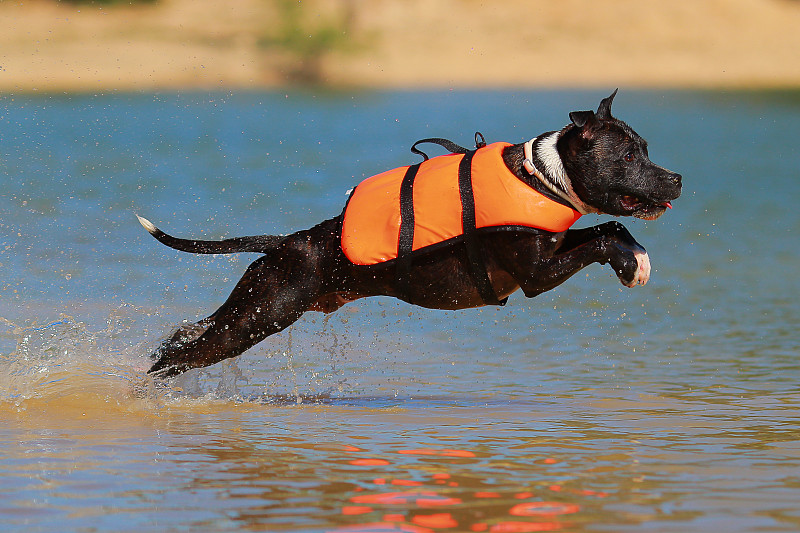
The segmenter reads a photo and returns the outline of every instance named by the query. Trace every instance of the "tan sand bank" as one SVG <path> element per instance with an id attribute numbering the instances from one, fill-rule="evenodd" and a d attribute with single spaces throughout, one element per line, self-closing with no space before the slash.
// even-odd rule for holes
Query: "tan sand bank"
<path id="1" fill-rule="evenodd" d="M 4 31 L 0 35 L 0 88 L 3 92 L 129 90 L 177 88 L 239 88 L 272 87 L 305 79 L 333 85 L 380 87 L 557 87 L 561 86 L 644 87 L 800 87 L 800 2 L 791 0 L 557 0 L 508 0 L 500 3 L 469 0 L 305 0 L 300 4 L 278 0 L 163 0 L 150 4 L 101 6 L 40 0 L 0 3 Z"/>

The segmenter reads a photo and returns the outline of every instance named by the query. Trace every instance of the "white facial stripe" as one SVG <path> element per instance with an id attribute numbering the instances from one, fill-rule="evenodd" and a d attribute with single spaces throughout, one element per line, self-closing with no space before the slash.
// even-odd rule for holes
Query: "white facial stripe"
<path id="1" fill-rule="evenodd" d="M 555 132 L 542 139 L 534 138 L 524 144 L 524 158 L 523 167 L 532 175 L 536 177 L 552 192 L 572 205 L 575 210 L 584 215 L 588 213 L 598 211 L 583 203 L 573 191 L 570 181 L 557 150 L 556 145 L 559 138 L 560 132 Z M 539 159 L 542 163 L 545 172 L 543 173 L 536 168 L 533 162 L 533 154 L 534 148 Z"/>
<path id="2" fill-rule="evenodd" d="M 559 137 L 559 132 L 554 132 L 541 140 L 536 146 L 536 154 L 542 162 L 546 174 L 562 192 L 567 193 L 571 192 L 571 185 L 556 147 L 556 143 Z"/>

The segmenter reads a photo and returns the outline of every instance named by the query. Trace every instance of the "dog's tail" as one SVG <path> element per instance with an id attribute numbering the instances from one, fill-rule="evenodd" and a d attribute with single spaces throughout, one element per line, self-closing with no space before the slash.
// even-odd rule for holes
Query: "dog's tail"
<path id="1" fill-rule="evenodd" d="M 136 214 L 141 225 L 155 238 L 164 245 L 181 251 L 199 254 L 224 254 L 244 252 L 267 253 L 277 248 L 283 241 L 285 237 L 272 235 L 239 237 L 216 241 L 206 240 L 183 239 L 171 236 L 158 228 L 150 221 Z"/>

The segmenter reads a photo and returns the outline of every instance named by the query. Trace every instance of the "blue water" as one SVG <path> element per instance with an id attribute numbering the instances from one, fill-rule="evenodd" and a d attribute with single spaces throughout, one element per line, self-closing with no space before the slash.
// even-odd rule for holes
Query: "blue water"
<path id="1" fill-rule="evenodd" d="M 658 221 L 622 220 L 650 254 L 654 269 L 649 285 L 626 290 L 608 269 L 593 264 L 562 286 L 531 301 L 516 293 L 506 307 L 453 312 L 427 311 L 385 298 L 356 301 L 328 318 L 312 312 L 288 331 L 268 340 L 236 360 L 162 385 L 145 380 L 149 352 L 182 320 L 207 316 L 225 297 L 255 255 L 198 257 L 166 249 L 140 228 L 135 212 L 175 235 L 211 238 L 295 231 L 340 213 L 348 190 L 366 176 L 417 160 L 407 149 L 416 139 L 441 135 L 468 146 L 476 129 L 490 141 L 519 142 L 566 124 L 568 111 L 594 108 L 605 94 L 594 91 L 536 92 L 482 92 L 200 93 L 10 96 L 0 97 L 0 495 L 0 522 L 23 531 L 238 530 L 322 531 L 381 521 L 400 531 L 426 510 L 415 505 L 381 504 L 358 516 L 345 513 L 363 491 L 397 491 L 372 480 L 409 478 L 439 491 L 430 473 L 446 473 L 459 483 L 449 489 L 462 503 L 446 510 L 459 525 L 438 530 L 502 529 L 511 505 L 527 499 L 575 504 L 581 509 L 534 525 L 574 531 L 800 531 L 800 389 L 799 295 L 795 277 L 800 268 L 800 156 L 795 131 L 800 115 L 800 92 L 626 91 L 623 87 L 612 110 L 648 139 L 652 160 L 684 175 L 684 194 Z M 467 449 L 475 459 L 410 459 L 399 449 Z M 351 467 L 349 445 L 392 466 Z M 498 492 L 484 511 L 476 491 Z M 595 224 L 609 217 L 585 217 L 578 224 Z"/>

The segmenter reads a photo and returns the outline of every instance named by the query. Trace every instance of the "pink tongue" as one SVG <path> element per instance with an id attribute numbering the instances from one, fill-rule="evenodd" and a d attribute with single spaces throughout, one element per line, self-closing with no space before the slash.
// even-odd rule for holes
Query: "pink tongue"
<path id="1" fill-rule="evenodd" d="M 671 209 L 672 207 L 671 203 L 667 201 L 667 202 L 662 203 L 661 205 L 666 207 L 667 208 Z"/>

